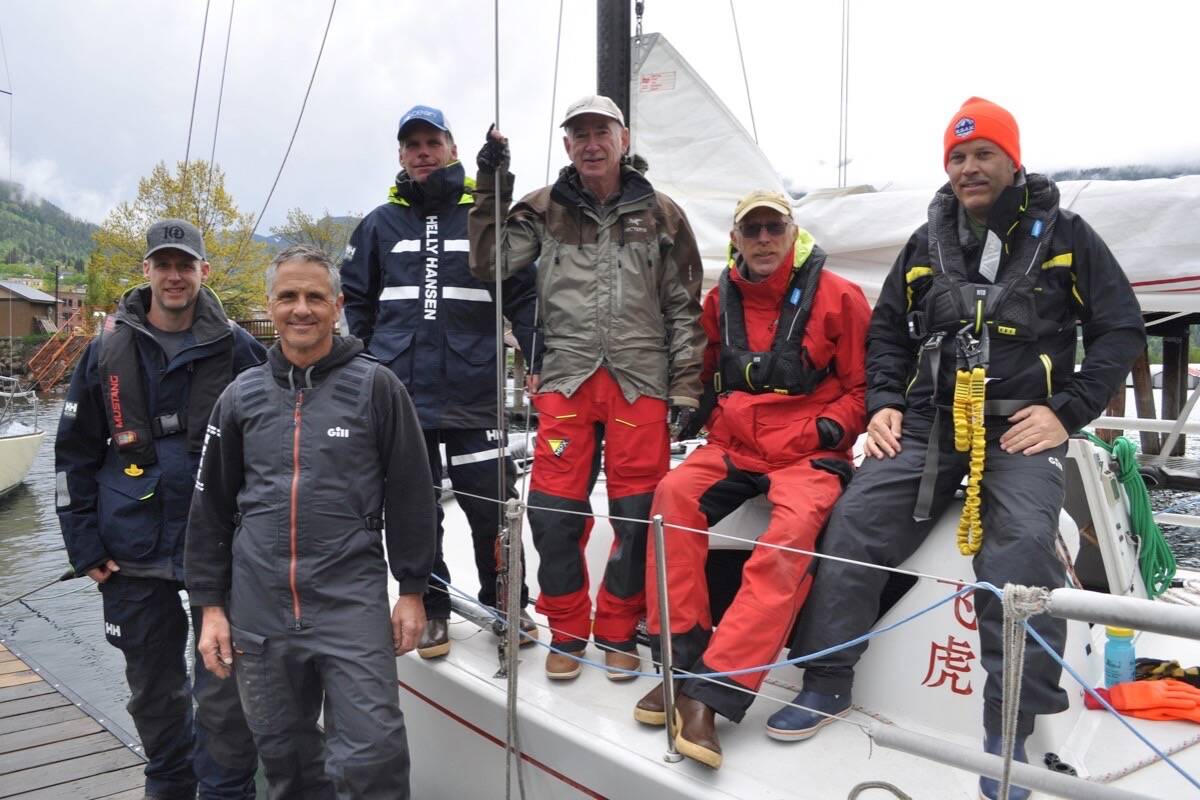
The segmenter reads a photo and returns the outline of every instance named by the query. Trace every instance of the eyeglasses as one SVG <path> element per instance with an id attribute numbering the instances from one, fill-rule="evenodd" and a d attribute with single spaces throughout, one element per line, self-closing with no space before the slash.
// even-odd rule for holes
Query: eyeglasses
<path id="1" fill-rule="evenodd" d="M 770 236 L 781 236 L 787 229 L 788 223 L 781 221 L 774 221 L 766 223 L 740 223 L 739 230 L 743 236 L 749 238 L 757 238 L 764 228 Z"/>

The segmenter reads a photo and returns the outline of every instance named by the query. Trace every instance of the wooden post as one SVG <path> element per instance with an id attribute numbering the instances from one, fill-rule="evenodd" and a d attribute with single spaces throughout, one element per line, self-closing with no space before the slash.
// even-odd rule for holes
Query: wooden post
<path id="1" fill-rule="evenodd" d="M 1177 328 L 1174 335 L 1163 335 L 1163 376 L 1162 419 L 1173 420 L 1177 418 L 1186 399 L 1188 383 L 1188 342 L 1189 326 L 1184 325 L 1181 334 Z M 1186 437 L 1181 435 L 1172 453 L 1164 454 L 1170 456 L 1184 454 L 1185 442 Z"/>
<path id="2" fill-rule="evenodd" d="M 1137 416 L 1142 419 L 1156 419 L 1156 414 L 1153 398 L 1153 394 L 1147 350 L 1145 348 L 1142 353 L 1133 364 L 1132 372 L 1134 384 L 1135 405 Z M 1154 432 L 1140 432 L 1141 450 L 1146 454 L 1155 455 L 1159 453 L 1162 444 L 1162 440 L 1159 434 Z"/>
<path id="3" fill-rule="evenodd" d="M 1126 409 L 1126 388 L 1123 384 L 1110 399 L 1105 411 L 1107 416 L 1124 416 Z M 1097 437 L 1110 444 L 1118 437 L 1123 435 L 1124 431 L 1117 429 L 1097 428 L 1095 432 Z"/>

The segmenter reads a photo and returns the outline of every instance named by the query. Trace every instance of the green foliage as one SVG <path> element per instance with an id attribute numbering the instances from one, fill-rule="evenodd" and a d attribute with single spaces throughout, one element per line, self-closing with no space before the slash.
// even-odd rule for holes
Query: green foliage
<path id="1" fill-rule="evenodd" d="M 288 212 L 285 225 L 272 228 L 272 233 L 284 240 L 287 245 L 301 244 L 313 246 L 321 250 L 336 263 L 341 259 L 351 235 L 361 219 L 361 215 L 351 215 L 340 217 L 331 217 L 327 209 L 319 220 L 299 208 L 294 208 Z"/>
<path id="2" fill-rule="evenodd" d="M 266 303 L 263 274 L 270 257 L 266 245 L 250 240 L 254 214 L 240 212 L 225 189 L 225 178 L 222 170 L 203 161 L 179 162 L 172 173 L 162 161 L 156 165 L 150 175 L 140 180 L 136 199 L 118 204 L 93 236 L 96 246 L 87 265 L 88 304 L 111 308 L 125 290 L 143 281 L 142 260 L 146 249 L 145 232 L 156 220 L 173 217 L 189 220 L 202 231 L 211 272 L 206 282 L 219 296 L 227 312 L 232 318 L 246 317 Z"/>
<path id="3" fill-rule="evenodd" d="M 51 203 L 35 198 L 27 198 L 19 184 L 0 180 L 0 253 L 5 264 L 73 263 L 77 258 L 81 263 L 92 251 L 92 233 L 97 226 L 72 216 Z"/>

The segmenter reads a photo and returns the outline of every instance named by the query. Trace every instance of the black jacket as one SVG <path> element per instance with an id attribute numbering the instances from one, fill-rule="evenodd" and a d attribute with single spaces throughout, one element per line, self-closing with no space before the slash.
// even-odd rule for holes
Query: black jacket
<path id="1" fill-rule="evenodd" d="M 78 574 L 113 558 L 127 575 L 183 580 L 184 531 L 200 452 L 189 446 L 189 430 L 153 439 L 158 461 L 135 475 L 127 474 L 116 446 L 109 441 L 111 434 L 103 399 L 99 360 L 103 337 L 90 343 L 73 373 L 55 443 L 58 515 L 71 564 Z M 179 413 L 185 420 L 193 394 L 192 382 L 197 362 L 217 356 L 232 343 L 231 370 L 218 385 L 198 394 L 210 403 L 238 371 L 263 362 L 267 352 L 248 332 L 230 324 L 214 294 L 203 289 L 197 299 L 195 320 L 189 333 L 193 341 L 167 363 L 163 349 L 145 326 L 150 288 L 140 287 L 125 294 L 112 318 L 115 324 L 133 329 L 149 415 Z"/>
<path id="2" fill-rule="evenodd" d="M 1145 345 L 1145 333 L 1137 300 L 1123 271 L 1099 235 L 1079 216 L 1058 206 L 1058 189 L 1048 178 L 1030 174 L 1024 183 L 1005 190 L 994 206 L 986 226 L 999 235 L 1004 246 L 995 283 L 1003 284 L 1029 265 L 1018 262 L 1014 254 L 1032 252 L 1029 243 L 1042 230 L 1037 221 L 1056 217 L 1048 242 L 1044 242 L 1029 273 L 1040 332 L 1035 338 L 991 336 L 987 398 L 1039 401 L 1052 408 L 1069 434 L 1077 431 L 1100 414 L 1115 391 L 1122 386 L 1134 359 Z M 927 355 L 924 369 L 918 359 L 922 339 L 910 335 L 911 314 L 924 308 L 940 262 L 930 254 L 929 222 L 914 232 L 885 281 L 873 313 L 868 339 L 868 416 L 886 407 L 932 413 L 934 403 L 947 407 L 951 402 L 956 364 L 954 336 L 947 336 L 942 346 L 937 398 L 933 397 Z M 948 184 L 940 190 L 932 207 L 940 205 L 945 222 L 939 227 L 944 261 L 952 261 L 946 251 L 960 246 L 967 280 L 978 281 L 982 245 L 969 229 Z M 1085 354 L 1080 370 L 1075 370 L 1076 324 L 1081 324 Z"/>
<path id="3" fill-rule="evenodd" d="M 431 174 L 423 185 L 400 173 L 386 203 L 367 215 L 353 233 L 341 269 L 346 316 L 350 333 L 366 342 L 368 352 L 389 367 L 404 383 L 416 407 L 423 428 L 483 429 L 496 427 L 496 358 L 494 285 L 479 281 L 470 274 L 467 218 L 472 202 L 473 182 L 466 178 L 461 163 L 455 162 Z M 540 342 L 535 342 L 536 308 L 536 275 L 531 271 L 523 271 L 503 282 L 503 310 L 527 359 L 536 364 Z"/>

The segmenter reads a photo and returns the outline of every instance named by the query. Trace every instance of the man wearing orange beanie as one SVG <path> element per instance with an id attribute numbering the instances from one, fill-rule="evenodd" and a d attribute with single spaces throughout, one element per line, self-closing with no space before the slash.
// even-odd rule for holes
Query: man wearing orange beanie
<path id="1" fill-rule="evenodd" d="M 819 552 L 846 560 L 822 559 L 790 653 L 792 658 L 820 651 L 867 633 L 876 621 L 887 572 L 853 565 L 861 561 L 896 567 L 916 551 L 967 476 L 967 496 L 959 522 L 959 550 L 972 558 L 977 580 L 1058 588 L 1066 577 L 1054 549 L 1063 499 L 1067 438 L 1099 415 L 1144 347 L 1145 334 L 1136 298 L 1118 263 L 1094 230 L 1075 214 L 1059 207 L 1059 190 L 1049 178 L 1024 171 L 1017 123 L 1008 111 L 981 98 L 970 98 L 952 117 L 943 136 L 943 162 L 949 179 L 929 204 L 928 219 L 911 237 L 885 281 L 869 326 L 866 459 L 830 516 Z M 812 712 L 787 706 L 769 719 L 768 734 L 785 742 L 810 738 L 833 716 L 848 714 L 855 666 L 866 643 L 805 663 L 804 688 L 795 702 Z M 980 590 L 975 597 L 983 665 L 989 675 L 984 688 L 985 750 L 1000 753 L 1002 685 L 1002 605 L 995 595 Z M 1024 743 L 1038 716 L 1067 708 L 1058 663 L 1038 646 L 1027 650 L 1018 720 L 1016 757 L 1025 760 Z M 1065 640 L 1065 623 L 1042 615 L 1031 623 L 1060 654 Z M 1075 371 L 1076 325 L 1081 325 L 1087 354 Z M 981 797 L 996 798 L 997 781 L 981 778 Z M 1014 788 L 1009 798 L 1027 798 L 1028 791 Z"/>

